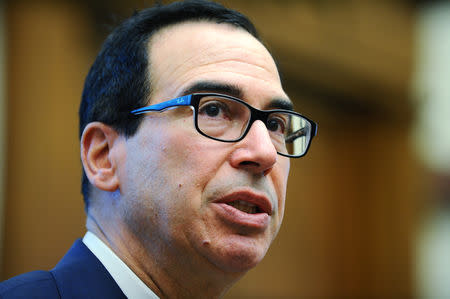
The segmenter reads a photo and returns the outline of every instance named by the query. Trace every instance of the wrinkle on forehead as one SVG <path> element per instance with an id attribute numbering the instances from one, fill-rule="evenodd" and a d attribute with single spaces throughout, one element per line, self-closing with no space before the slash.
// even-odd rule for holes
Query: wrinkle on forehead
<path id="1" fill-rule="evenodd" d="M 151 82 L 153 91 L 157 93 L 162 89 L 169 89 L 173 92 L 181 89 L 183 85 L 193 77 L 208 73 L 219 73 L 235 72 L 237 76 L 251 77 L 266 83 L 276 84 L 281 87 L 278 71 L 274 62 L 269 52 L 259 41 L 244 30 L 227 24 L 218 24 L 206 22 L 190 22 L 174 25 L 163 29 L 154 36 L 149 42 L 151 71 Z"/>

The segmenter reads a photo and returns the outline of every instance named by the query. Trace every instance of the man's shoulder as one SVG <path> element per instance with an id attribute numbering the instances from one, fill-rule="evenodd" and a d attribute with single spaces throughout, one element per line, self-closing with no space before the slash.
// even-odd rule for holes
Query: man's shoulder
<path id="1" fill-rule="evenodd" d="M 0 283 L 0 298 L 44 298 L 48 299 L 59 298 L 110 298 L 114 299 L 118 298 L 122 299 L 126 297 L 106 269 L 90 250 L 85 246 L 81 240 L 77 240 L 55 268 L 50 271 L 36 271 L 20 275 Z"/>
<path id="2" fill-rule="evenodd" d="M 32 271 L 34 272 L 25 273 L 7 280 L 0 283 L 0 298 L 60 298 L 58 290 L 53 276 L 50 272 L 44 271 Z"/>

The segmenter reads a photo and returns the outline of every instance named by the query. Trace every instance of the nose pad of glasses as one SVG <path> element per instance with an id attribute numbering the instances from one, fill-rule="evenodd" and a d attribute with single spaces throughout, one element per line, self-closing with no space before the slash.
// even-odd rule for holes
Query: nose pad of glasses
<path id="1" fill-rule="evenodd" d="M 256 138 L 254 142 L 256 142 L 254 146 L 259 148 L 260 147 L 264 148 L 266 152 L 267 151 L 273 152 L 276 156 L 277 151 L 273 142 L 269 131 L 266 124 L 261 120 L 255 120 L 255 121 L 251 123 L 247 133 L 244 139 L 252 138 Z M 256 136 L 254 135 L 257 134 Z"/>
<path id="2" fill-rule="evenodd" d="M 277 152 L 264 123 L 259 120 L 255 120 L 250 126 L 245 137 L 241 140 L 237 146 L 237 149 L 234 153 L 232 159 L 232 164 L 236 167 L 243 167 L 255 172 L 267 174 L 276 162 L 277 160 Z"/>

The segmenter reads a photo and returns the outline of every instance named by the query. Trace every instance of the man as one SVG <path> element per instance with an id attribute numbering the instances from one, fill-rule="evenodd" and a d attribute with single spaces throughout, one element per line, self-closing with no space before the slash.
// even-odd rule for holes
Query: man
<path id="1" fill-rule="evenodd" d="M 261 261 L 280 228 L 283 216 L 290 157 L 300 157 L 306 154 L 317 125 L 292 110 L 292 104 L 282 87 L 274 60 L 259 40 L 253 25 L 243 16 L 218 4 L 204 1 L 186 1 L 143 10 L 121 24 L 107 39 L 87 77 L 80 110 L 81 156 L 84 170 L 83 193 L 86 205 L 88 234 L 78 241 L 53 270 L 28 273 L 4 282 L 0 287 L 0 295 L 6 298 L 33 296 L 39 298 L 146 298 L 166 297 L 211 298 L 220 297 L 242 276 Z"/>

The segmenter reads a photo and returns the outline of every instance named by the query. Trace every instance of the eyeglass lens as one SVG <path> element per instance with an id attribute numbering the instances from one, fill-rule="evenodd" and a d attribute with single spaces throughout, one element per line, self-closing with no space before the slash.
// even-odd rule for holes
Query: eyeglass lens
<path id="1" fill-rule="evenodd" d="M 248 126 L 251 116 L 250 108 L 238 101 L 218 96 L 203 96 L 199 102 L 197 116 L 197 126 L 203 133 L 211 137 L 224 141 L 235 141 L 242 137 Z M 269 115 L 265 124 L 267 128 L 273 144 L 278 152 L 285 155 L 298 156 L 303 155 L 307 149 L 310 140 L 311 132 L 311 125 L 309 121 L 298 115 L 287 112 L 272 112 Z"/>

